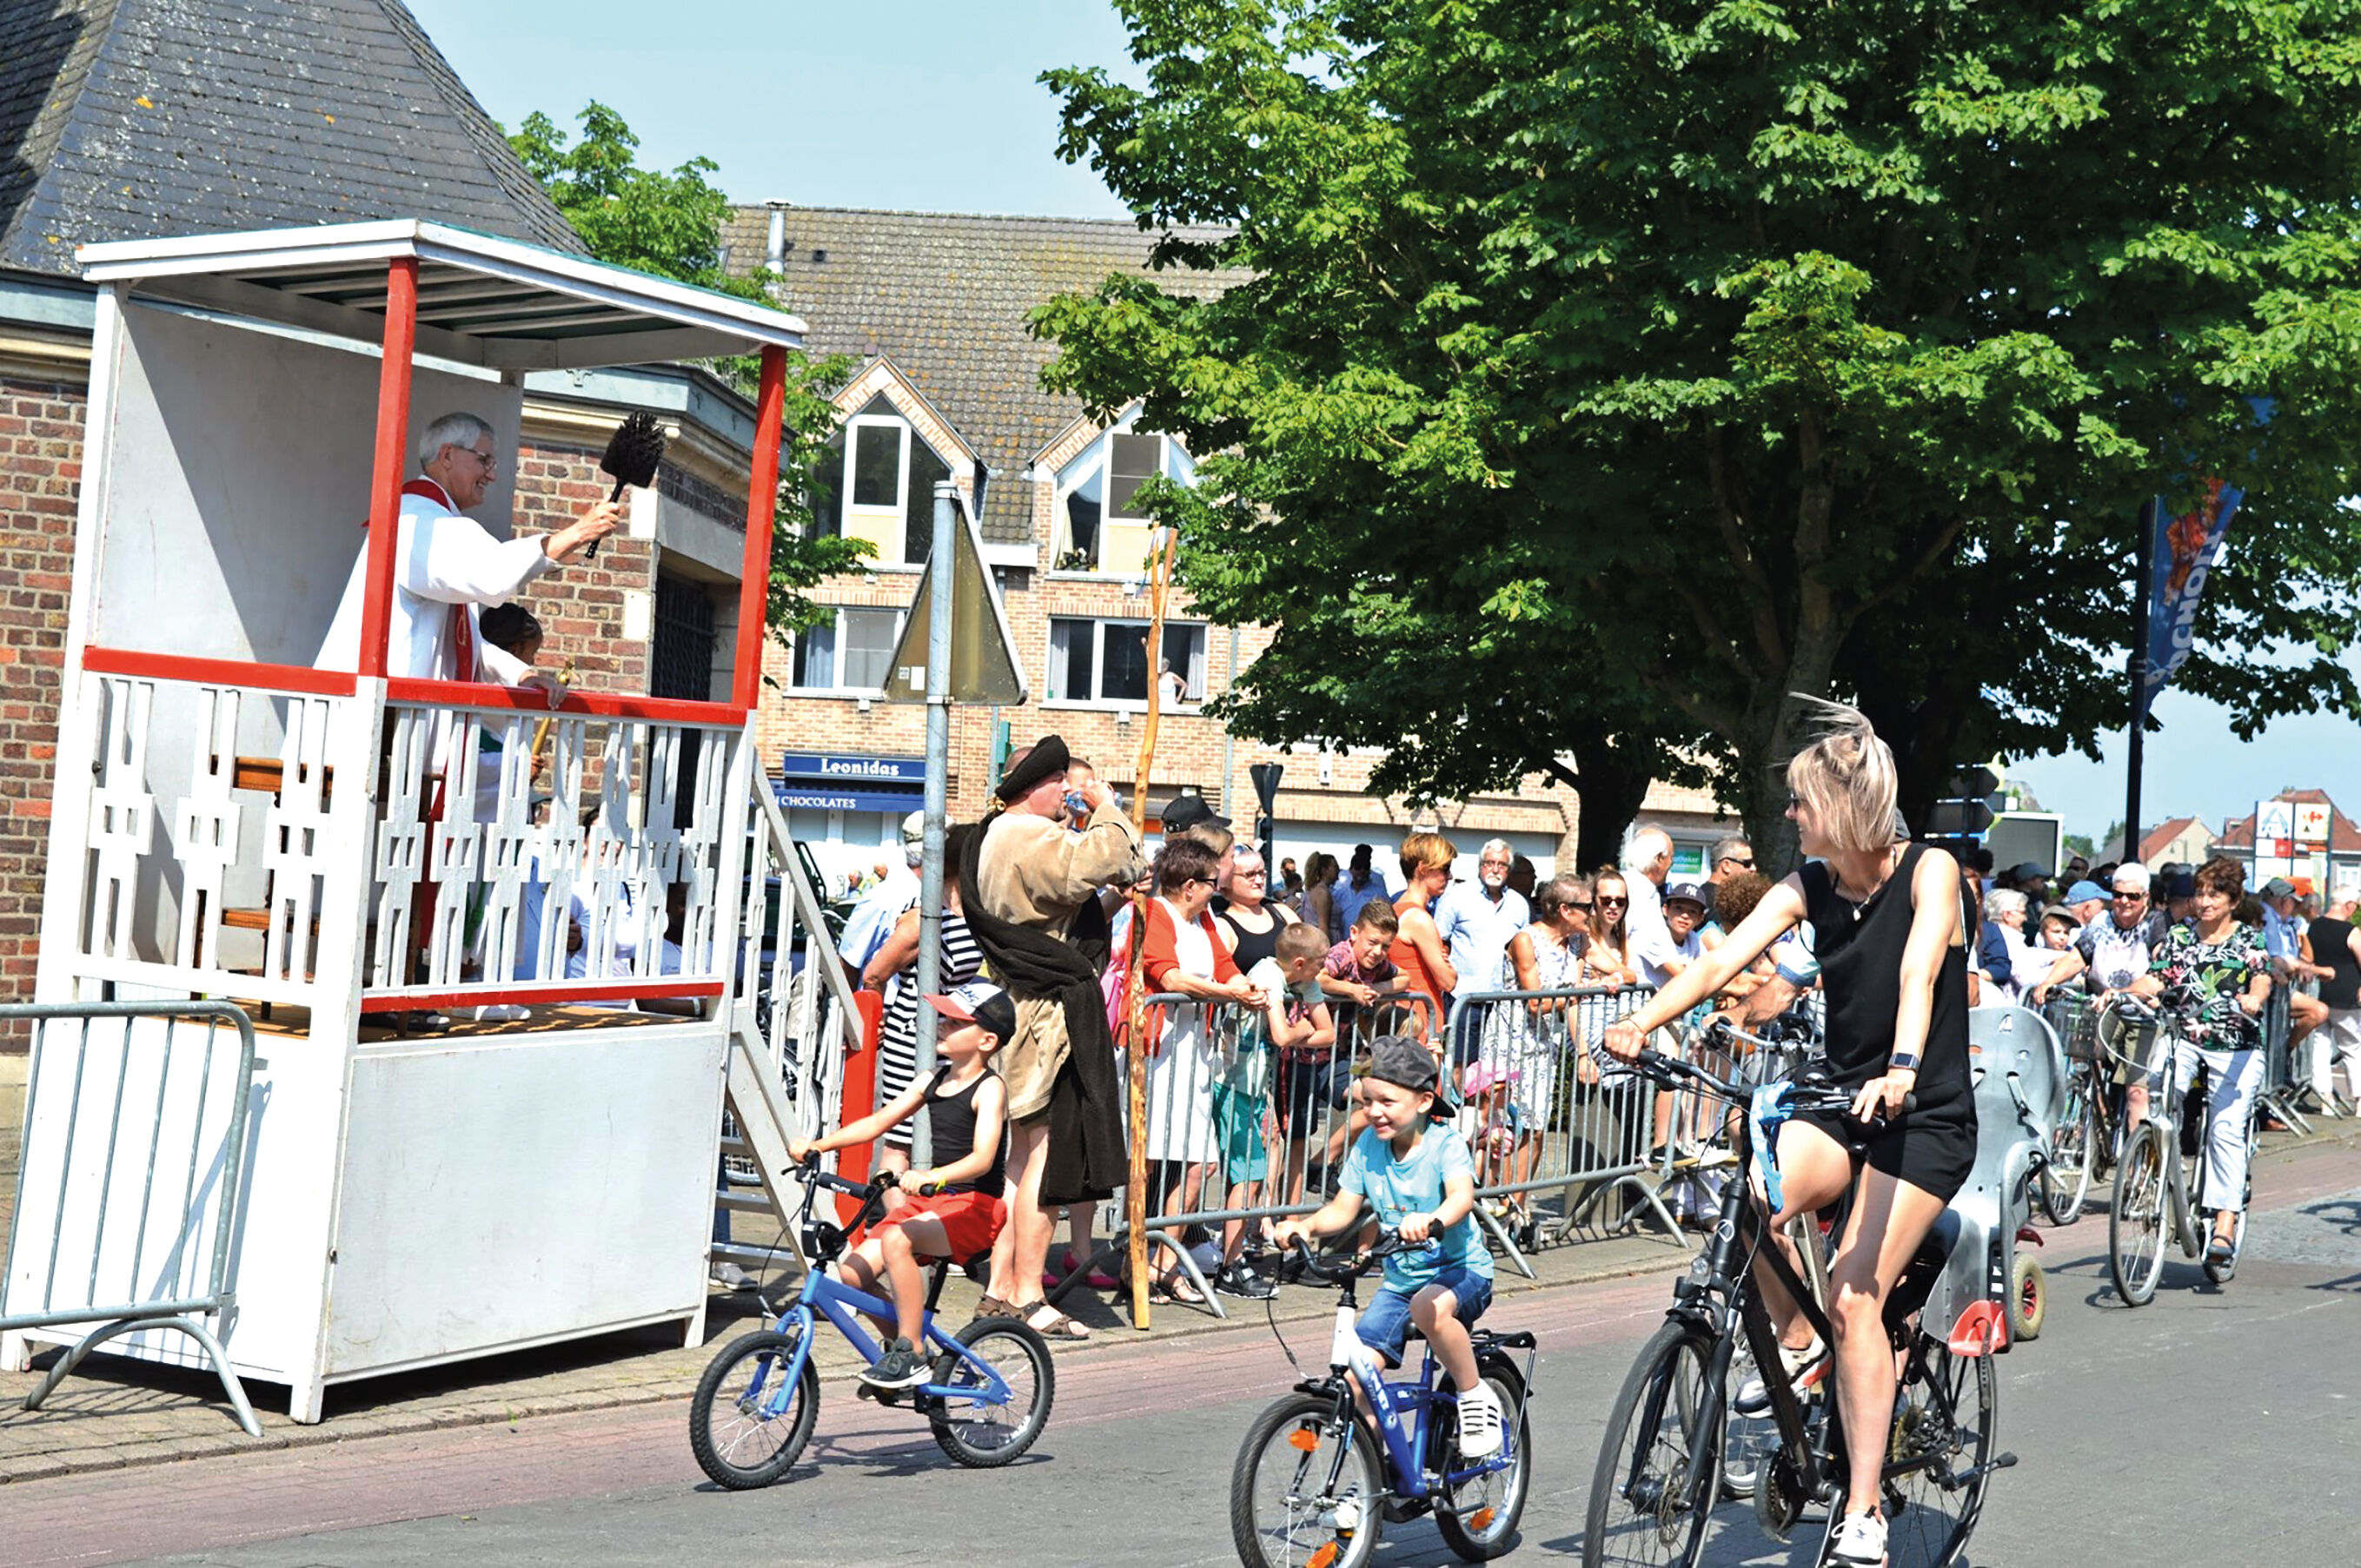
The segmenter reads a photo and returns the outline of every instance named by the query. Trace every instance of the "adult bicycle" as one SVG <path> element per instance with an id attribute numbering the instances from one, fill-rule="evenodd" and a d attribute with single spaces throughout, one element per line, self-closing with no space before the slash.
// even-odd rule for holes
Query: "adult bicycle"
<path id="1" fill-rule="evenodd" d="M 2248 1151 L 2246 1189 L 2238 1195 L 2228 1258 L 2216 1260 L 2209 1253 L 2210 1220 L 2222 1206 L 2219 1196 L 2206 1193 L 2203 1147 L 2213 1116 L 2210 1104 L 2194 1128 L 2200 1135 L 2193 1142 L 2184 1135 L 2185 1097 L 2175 1091 L 2181 1053 L 2199 1051 L 2177 1014 L 2125 997 L 2114 1004 L 2127 1025 L 2154 1032 L 2157 1088 L 2150 1093 L 2147 1115 L 2125 1142 L 2110 1220 L 2110 1270 L 2118 1293 L 2129 1306 L 2144 1305 L 2153 1299 L 2160 1277 L 2168 1239 L 2177 1242 L 2186 1258 L 2204 1257 L 2205 1277 L 2218 1286 L 2235 1277 L 2245 1237 L 2255 1132 L 2255 1113 L 2251 1101 L 2244 1133 Z M 2195 1100 L 2200 1086 L 2192 1081 L 2189 1100 Z"/>
<path id="2" fill-rule="evenodd" d="M 1301 1273 L 1339 1287 L 1326 1375 L 1302 1380 L 1257 1418 L 1240 1448 L 1232 1475 L 1230 1509 L 1234 1544 L 1245 1568 L 1364 1568 L 1377 1550 L 1382 1527 L 1432 1513 L 1448 1548 L 1464 1561 L 1488 1561 L 1510 1550 L 1531 1486 L 1532 1450 L 1526 1409 L 1537 1343 L 1532 1332 L 1469 1331 L 1477 1370 L 1503 1412 L 1502 1445 L 1497 1453 L 1471 1462 L 1456 1450 L 1456 1392 L 1428 1346 L 1414 1375 L 1389 1380 L 1356 1332 L 1357 1280 L 1370 1266 L 1408 1245 L 1391 1236 L 1340 1263 L 1323 1262 L 1299 1239 L 1294 1246 Z"/>
<path id="3" fill-rule="evenodd" d="M 701 1468 L 718 1485 L 736 1491 L 768 1486 L 787 1474 L 808 1442 L 816 1424 L 821 1386 L 812 1354 L 817 1329 L 825 1321 L 871 1365 L 884 1353 L 864 1320 L 892 1321 L 892 1302 L 842 1284 L 827 1272 L 849 1247 L 849 1235 L 883 1215 L 885 1193 L 896 1184 L 893 1171 L 861 1184 L 807 1168 L 796 1223 L 807 1267 L 801 1290 L 770 1328 L 745 1334 L 724 1348 L 703 1372 L 690 1406 L 690 1446 Z M 1054 1358 L 1039 1333 L 1017 1318 L 980 1318 L 948 1334 L 935 1316 L 950 1260 L 937 1260 L 925 1307 L 921 1349 L 932 1353 L 928 1379 L 910 1388 L 862 1389 L 862 1395 L 888 1407 L 906 1404 L 927 1418 L 938 1445 L 956 1463 L 978 1469 L 1008 1465 L 1030 1448 L 1047 1425 L 1055 1398 Z M 857 1197 L 862 1205 L 848 1229 L 814 1215 L 815 1199 L 823 1190 Z"/>
<path id="4" fill-rule="evenodd" d="M 1836 1343 L 1827 1313 L 1775 1245 L 1748 1182 L 1728 1186 L 1706 1253 L 1677 1285 L 1666 1321 L 1642 1348 L 1613 1406 L 1593 1479 L 1583 1541 L 1584 1568 L 1628 1564 L 1696 1564 L 1703 1555 L 1720 1493 L 1731 1371 L 1743 1343 L 1763 1377 L 1778 1441 L 1760 1461 L 1752 1496 L 1757 1524 L 1774 1540 L 1786 1541 L 1808 1506 L 1825 1507 L 1824 1559 L 1849 1486 L 1840 1412 L 1829 1376 L 1801 1388 L 1788 1373 L 1751 1266 L 1761 1259 L 1824 1343 Z M 1956 1560 L 1976 1525 L 1992 1474 L 2016 1463 L 2014 1454 L 1996 1453 L 1996 1378 L 1992 1354 L 2006 1342 L 2000 1304 L 1981 1294 L 1959 1308 L 1956 1288 L 1946 1288 L 1943 1332 L 1927 1330 L 1922 1310 L 1949 1278 L 1964 1224 L 1958 1210 L 1944 1212 L 1887 1299 L 1883 1320 L 1900 1366 L 1894 1416 L 1879 1487 L 1894 1568 L 1938 1568 Z M 1819 1076 L 1764 1090 L 1773 1102 L 1756 1104 L 1742 1143 L 1755 1159 L 1754 1121 L 1774 1112 L 1849 1112 L 1855 1095 Z M 1668 1089 L 1686 1083 L 1739 1105 L 1743 1091 L 1689 1065 L 1643 1050 L 1635 1069 Z"/>

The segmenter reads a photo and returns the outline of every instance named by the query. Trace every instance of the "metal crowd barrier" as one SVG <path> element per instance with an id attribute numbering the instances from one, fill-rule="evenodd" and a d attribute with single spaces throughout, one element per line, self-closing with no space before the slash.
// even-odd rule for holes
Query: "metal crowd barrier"
<path id="1" fill-rule="evenodd" d="M 1428 998 L 1386 999 L 1370 1008 L 1330 999 L 1337 1038 L 1324 1048 L 1271 1051 L 1262 1017 L 1237 1005 L 1163 993 L 1150 997 L 1146 1154 L 1151 1174 L 1149 1240 L 1221 1318 L 1227 1314 L 1183 1239 L 1183 1233 L 1306 1213 L 1316 1209 L 1356 1129 L 1350 1091 L 1367 1064 L 1368 1041 L 1380 1032 L 1425 1033 L 1488 1083 L 1440 1126 L 1468 1140 L 1477 1166 L 1477 1218 L 1511 1267 L 1534 1275 L 1519 1238 L 1561 1240 L 1588 1223 L 1617 1191 L 1631 1197 L 1620 1223 L 1652 1211 L 1677 1242 L 1681 1232 L 1657 1195 L 1647 1144 L 1655 1088 L 1607 1060 L 1596 1047 L 1604 1028 L 1653 994 L 1643 987 L 1492 992 L 1463 998 L 1441 1019 Z M 1080 1260 L 1050 1291 L 1052 1301 L 1125 1253 L 1129 1233 L 1118 1220 L 1091 1258 Z M 1261 1170 L 1231 1181 L 1232 1160 L 1241 1171 Z"/>
<path id="2" fill-rule="evenodd" d="M 31 1411 L 99 1344 L 123 1335 L 170 1330 L 194 1339 L 217 1374 L 243 1430 L 257 1437 L 262 1431 L 221 1343 L 198 1319 L 226 1327 L 234 1321 L 236 1298 L 230 1283 L 257 1058 L 252 1023 L 237 1006 L 219 1002 L 115 1002 L 0 1006 L 0 1024 L 24 1019 L 35 1024 L 13 1230 L 0 1291 L 0 1327 L 10 1365 L 23 1366 L 25 1331 L 88 1323 L 99 1325 L 71 1346 L 23 1403 Z M 222 1047 L 225 1024 L 237 1032 L 234 1069 Z M 50 1025 L 77 1024 L 71 1038 L 58 1039 Z M 120 1031 L 93 1028 L 120 1020 Z"/>

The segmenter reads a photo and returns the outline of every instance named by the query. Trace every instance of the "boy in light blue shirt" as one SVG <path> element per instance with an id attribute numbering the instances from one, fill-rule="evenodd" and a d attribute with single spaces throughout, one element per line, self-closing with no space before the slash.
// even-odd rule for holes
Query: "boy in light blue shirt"
<path id="1" fill-rule="evenodd" d="M 1428 1127 L 1439 1075 L 1436 1058 L 1422 1043 L 1406 1036 L 1386 1036 L 1373 1042 L 1373 1063 L 1362 1084 L 1367 1129 L 1356 1140 L 1340 1172 L 1340 1191 L 1315 1213 L 1277 1226 L 1279 1243 L 1340 1234 L 1360 1223 L 1366 1205 L 1385 1228 L 1412 1245 L 1385 1259 L 1384 1282 L 1356 1323 L 1356 1334 L 1389 1367 L 1400 1365 L 1411 1322 L 1416 1322 L 1458 1390 L 1458 1450 L 1468 1459 L 1488 1456 L 1500 1446 L 1503 1411 L 1478 1373 L 1467 1327 L 1490 1305 L 1493 1263 L 1473 1220 L 1475 1173 L 1466 1144 L 1449 1130 Z"/>

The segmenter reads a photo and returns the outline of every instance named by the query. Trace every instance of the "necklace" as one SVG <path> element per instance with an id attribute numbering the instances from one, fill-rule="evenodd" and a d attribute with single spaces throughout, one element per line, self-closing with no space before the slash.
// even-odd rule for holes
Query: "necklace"
<path id="1" fill-rule="evenodd" d="M 1857 922 L 1864 917 L 1866 905 L 1875 898 L 1891 879 L 1903 850 L 1897 847 L 1885 851 L 1883 869 L 1875 883 L 1857 901 L 1847 892 L 1841 869 L 1831 861 L 1830 867 L 1835 892 L 1852 905 L 1852 918 Z"/>

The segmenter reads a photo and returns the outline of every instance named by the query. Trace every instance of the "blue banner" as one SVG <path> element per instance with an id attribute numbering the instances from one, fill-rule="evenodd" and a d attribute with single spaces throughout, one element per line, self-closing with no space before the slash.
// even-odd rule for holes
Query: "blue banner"
<path id="1" fill-rule="evenodd" d="M 2147 674 L 2141 707 L 2143 717 L 2190 654 L 2193 641 L 2195 619 L 2207 575 L 2221 560 L 2228 526 L 2243 498 L 2242 490 L 2211 479 L 2205 481 L 2205 498 L 2196 510 L 2178 517 L 2169 517 L 2160 499 L 2150 504 L 2154 532 Z"/>
<path id="2" fill-rule="evenodd" d="M 924 798 L 922 790 L 836 788 L 793 779 L 774 784 L 774 791 L 782 806 L 803 809 L 885 813 L 898 816 L 922 808 Z"/>
<path id="3" fill-rule="evenodd" d="M 906 784 L 922 788 L 927 776 L 924 758 L 786 752 L 782 758 L 781 775 L 795 779 L 812 779 L 850 785 L 862 784 Z"/>

